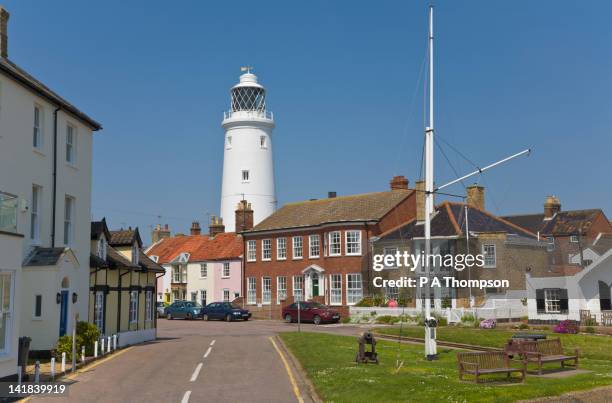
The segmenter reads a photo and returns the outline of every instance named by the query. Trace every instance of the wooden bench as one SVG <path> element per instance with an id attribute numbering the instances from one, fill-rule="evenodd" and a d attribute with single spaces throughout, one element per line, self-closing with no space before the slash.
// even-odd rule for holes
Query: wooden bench
<path id="1" fill-rule="evenodd" d="M 521 348 L 521 353 L 526 362 L 538 362 L 538 374 L 542 375 L 542 364 L 550 362 L 561 362 L 561 366 L 565 367 L 565 361 L 573 360 L 575 368 L 578 368 L 579 358 L 579 349 L 575 349 L 575 355 L 567 355 L 564 353 L 560 339 L 556 338 L 557 339 L 550 339 L 527 342 L 522 343 Z"/>
<path id="2" fill-rule="evenodd" d="M 510 367 L 510 359 L 507 353 L 502 351 L 491 351 L 489 352 L 461 352 L 457 353 L 458 366 L 459 370 L 459 379 L 463 381 L 463 374 L 469 374 L 474 375 L 477 384 L 481 375 L 501 373 L 506 373 L 509 379 L 513 371 L 522 373 L 521 382 L 524 382 L 526 370 L 526 364 L 524 361 L 522 368 Z"/>

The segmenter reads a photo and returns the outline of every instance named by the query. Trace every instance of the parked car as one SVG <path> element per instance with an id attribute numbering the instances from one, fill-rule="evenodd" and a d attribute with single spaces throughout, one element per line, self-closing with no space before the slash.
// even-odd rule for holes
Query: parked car
<path id="1" fill-rule="evenodd" d="M 165 315 L 168 320 L 171 320 L 175 318 L 183 318 L 187 319 L 202 318 L 202 307 L 199 303 L 190 301 L 175 301 L 174 303 L 165 308 Z"/>
<path id="2" fill-rule="evenodd" d="M 159 318 L 164 316 L 165 314 L 165 307 L 166 307 L 164 302 L 158 302 L 156 303 L 156 307 L 157 317 Z"/>
<path id="3" fill-rule="evenodd" d="M 335 323 L 340 321 L 340 315 L 338 311 L 334 310 L 327 306 L 316 302 L 307 301 L 305 302 L 300 302 L 300 322 L 312 322 L 317 325 L 323 323 Z M 290 323 L 293 322 L 297 322 L 298 318 L 298 303 L 294 303 L 282 309 L 282 316 L 286 322 Z"/>
<path id="4" fill-rule="evenodd" d="M 247 321 L 251 316 L 251 311 L 242 308 L 238 305 L 228 302 L 212 302 L 202 309 L 202 316 L 203 320 L 219 319 L 228 321 L 228 322 L 240 319 Z"/>

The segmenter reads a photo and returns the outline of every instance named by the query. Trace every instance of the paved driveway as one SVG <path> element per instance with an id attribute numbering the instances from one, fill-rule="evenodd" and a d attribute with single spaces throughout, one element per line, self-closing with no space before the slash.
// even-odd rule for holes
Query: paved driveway
<path id="1" fill-rule="evenodd" d="M 158 341 L 136 346 L 112 359 L 76 376 L 66 399 L 33 399 L 37 401 L 112 402 L 124 401 L 141 402 L 296 402 L 297 398 L 286 367 L 269 338 L 280 332 L 297 330 L 297 325 L 274 321 L 257 321 L 239 322 L 168 320 L 161 318 L 158 322 Z M 304 324 L 301 329 L 311 331 L 327 331 L 345 334 L 356 334 L 364 330 L 358 327 L 333 325 L 317 326 Z M 304 401 L 308 401 L 307 393 L 299 393 Z"/>

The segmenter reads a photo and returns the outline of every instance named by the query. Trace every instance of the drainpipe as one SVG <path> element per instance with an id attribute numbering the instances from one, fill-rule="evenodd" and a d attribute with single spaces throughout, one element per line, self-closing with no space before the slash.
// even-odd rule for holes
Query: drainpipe
<path id="1" fill-rule="evenodd" d="M 51 247 L 55 247 L 56 229 L 56 221 L 57 187 L 57 148 L 58 126 L 58 112 L 62 109 L 58 106 L 54 111 L 54 124 L 53 147 L 53 160 L 52 183 L 52 214 L 51 237 Z"/>

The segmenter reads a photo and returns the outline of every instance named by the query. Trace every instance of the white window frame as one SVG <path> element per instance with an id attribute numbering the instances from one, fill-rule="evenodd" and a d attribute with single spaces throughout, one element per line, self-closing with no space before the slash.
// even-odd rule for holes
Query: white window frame
<path id="1" fill-rule="evenodd" d="M 34 107 L 33 126 L 33 131 L 32 144 L 34 149 L 41 152 L 43 148 L 43 136 L 44 118 L 43 107 L 35 103 Z"/>
<path id="2" fill-rule="evenodd" d="M 224 288 L 223 291 L 223 302 L 230 302 L 230 290 L 228 288 Z"/>
<path id="3" fill-rule="evenodd" d="M 552 237 L 548 237 L 547 242 L 547 251 L 550 252 L 554 251 L 555 249 L 555 241 L 554 237 L 550 236 Z"/>
<path id="4" fill-rule="evenodd" d="M 362 252 L 362 247 L 361 230 L 346 230 L 345 233 L 345 252 L 346 256 L 361 256 Z M 348 239 L 356 235 L 356 239 Z"/>
<path id="5" fill-rule="evenodd" d="M 309 258 L 319 258 L 320 256 L 320 236 L 317 234 L 312 234 L 314 235 L 309 235 Z M 316 254 L 314 253 L 313 252 L 313 248 L 316 248 Z"/>
<path id="6" fill-rule="evenodd" d="M 41 224 L 40 209 L 41 205 L 42 187 L 38 185 L 32 185 L 32 197 L 30 209 L 30 238 L 35 244 L 39 243 L 41 238 L 40 235 Z"/>
<path id="7" fill-rule="evenodd" d="M 139 298 L 138 291 L 134 290 L 130 291 L 129 314 L 129 324 L 133 324 L 138 322 L 138 300 Z"/>
<path id="8" fill-rule="evenodd" d="M 201 263 L 200 266 L 200 278 L 207 278 L 208 268 L 207 263 Z"/>
<path id="9" fill-rule="evenodd" d="M 561 300 L 560 289 L 544 289 L 545 311 L 547 313 L 557 314 L 561 313 Z M 559 309 L 554 309 L 555 304 Z"/>
<path id="10" fill-rule="evenodd" d="M 230 262 L 223 262 L 222 265 L 222 274 L 221 278 L 228 279 L 230 278 L 231 272 Z"/>
<path id="11" fill-rule="evenodd" d="M 342 274 L 337 273 L 335 274 L 330 274 L 330 305 L 337 306 L 342 305 Z"/>
<path id="12" fill-rule="evenodd" d="M 285 237 L 281 237 L 276 239 L 277 247 L 276 246 L 277 255 L 276 259 L 279 260 L 286 260 L 287 256 L 287 240 Z"/>
<path id="13" fill-rule="evenodd" d="M 328 233 L 329 242 L 328 243 L 329 247 L 329 251 L 328 255 L 331 257 L 337 256 L 341 256 L 342 250 L 342 240 L 341 231 L 332 231 Z M 337 236 L 337 245 L 333 241 L 336 236 Z M 333 252 L 334 249 L 336 249 L 335 246 L 337 246 L 337 251 L 338 252 Z"/>
<path id="14" fill-rule="evenodd" d="M 363 297 L 363 281 L 361 273 L 347 273 L 346 276 L 346 296 L 347 302 L 346 300 L 347 305 L 354 305 L 360 301 Z M 358 276 L 358 279 L 351 279 L 351 276 Z M 355 284 L 359 284 L 359 288 L 351 286 Z"/>
<path id="15" fill-rule="evenodd" d="M 293 236 L 292 239 L 292 259 L 294 260 L 298 260 L 303 259 L 303 237 L 301 236 Z"/>
<path id="16" fill-rule="evenodd" d="M 104 291 L 96 291 L 94 298 L 94 323 L 102 334 L 104 323 Z"/>
<path id="17" fill-rule="evenodd" d="M 153 320 L 153 310 L 152 306 L 153 294 L 151 290 L 147 290 L 146 292 L 145 290 L 145 322 L 149 322 Z"/>
<path id="18" fill-rule="evenodd" d="M 64 212 L 64 246 L 70 246 L 73 244 L 75 237 L 74 231 L 75 225 L 74 226 L 75 207 L 76 203 L 75 198 L 69 195 L 65 195 Z"/>
<path id="19" fill-rule="evenodd" d="M 397 251 L 399 250 L 398 247 L 384 247 L 383 250 L 383 256 L 385 256 L 390 255 L 395 256 Z M 385 270 L 392 270 L 399 269 L 395 263 L 396 263 L 395 259 L 393 260 L 394 264 L 390 265 L 389 266 L 385 264 L 384 267 Z"/>
<path id="20" fill-rule="evenodd" d="M 66 163 L 73 166 L 76 166 L 77 160 L 77 129 L 75 125 L 68 123 L 66 126 L 66 139 L 65 154 L 66 152 L 65 159 Z"/>
<path id="21" fill-rule="evenodd" d="M 262 242 L 262 261 L 271 261 L 272 255 L 272 240 L 270 239 L 263 239 Z"/>
<path id="22" fill-rule="evenodd" d="M 279 304 L 280 306 L 281 301 L 286 300 L 287 298 L 287 277 L 285 276 L 277 276 L 277 304 Z"/>
<path id="23" fill-rule="evenodd" d="M 98 248 L 97 253 L 98 257 L 102 259 L 102 260 L 106 260 L 107 254 L 107 244 L 105 236 L 102 234 L 99 239 L 98 242 Z"/>
<path id="24" fill-rule="evenodd" d="M 257 241 L 255 240 L 248 240 L 247 243 L 247 262 L 255 262 L 256 260 L 257 250 L 256 245 L 257 247 Z"/>
<path id="25" fill-rule="evenodd" d="M 570 243 L 577 243 L 579 242 L 579 238 L 578 235 L 571 235 L 570 238 Z"/>
<path id="26" fill-rule="evenodd" d="M 203 305 L 201 306 L 206 306 L 207 296 L 207 290 L 205 289 L 201 289 L 199 293 L 200 299 L 200 303 Z"/>
<path id="27" fill-rule="evenodd" d="M 172 274 L 171 282 L 174 283 L 181 283 L 181 271 L 182 269 L 180 264 L 176 264 L 178 265 L 172 265 Z"/>
<path id="28" fill-rule="evenodd" d="M 292 290 L 294 301 L 304 301 L 304 277 L 303 275 L 299 275 L 297 276 L 293 276 L 292 281 L 292 286 L 293 284 Z M 296 287 L 298 285 L 301 287 Z"/>
<path id="29" fill-rule="evenodd" d="M 42 296 L 43 298 L 42 294 L 35 294 L 33 310 L 33 319 L 38 320 L 42 319 L 43 301 Z M 37 301 L 40 297 L 40 311 L 37 316 L 37 314 L 36 309 Z"/>
<path id="30" fill-rule="evenodd" d="M 270 305 L 272 301 L 272 281 L 271 277 L 262 277 L 262 304 L 265 305 Z"/>
<path id="31" fill-rule="evenodd" d="M 0 324 L 4 318 L 4 322 L 5 326 L 1 329 L 4 333 L 4 348 L 0 348 L 0 355 L 5 356 L 9 355 L 14 347 L 13 344 L 13 327 L 12 329 L 14 314 L 13 316 L 14 302 L 14 281 L 15 275 L 13 271 L 0 271 Z M 5 294 L 8 290 L 9 294 L 8 299 Z"/>
<path id="32" fill-rule="evenodd" d="M 484 257 L 484 261 L 483 268 L 496 268 L 497 259 L 496 258 L 496 244 L 488 243 L 484 243 L 482 246 L 482 253 Z M 492 259 L 491 257 L 491 253 L 487 251 L 487 248 L 492 248 L 493 253 L 492 254 Z"/>
<path id="33" fill-rule="evenodd" d="M 250 177 L 250 170 L 246 169 L 242 169 L 244 170 L 241 170 L 241 179 L 242 183 L 249 183 L 251 178 Z"/>
<path id="34" fill-rule="evenodd" d="M 134 242 L 134 244 L 132 246 L 132 263 L 137 264 L 139 264 L 139 250 L 138 246 L 136 242 Z"/>
<path id="35" fill-rule="evenodd" d="M 257 303 L 256 294 L 256 278 L 254 277 L 248 277 L 247 280 L 247 304 L 251 305 L 255 305 Z"/>

